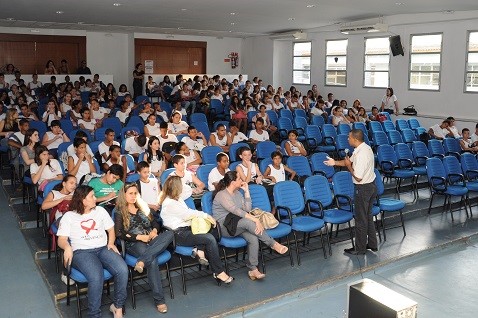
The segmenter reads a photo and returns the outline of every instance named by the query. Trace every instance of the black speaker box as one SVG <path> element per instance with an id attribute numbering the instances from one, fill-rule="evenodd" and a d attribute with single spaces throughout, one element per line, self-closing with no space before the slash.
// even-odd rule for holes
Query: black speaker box
<path id="1" fill-rule="evenodd" d="M 389 38 L 391 51 L 393 56 L 402 55 L 402 56 L 404 55 L 403 48 L 401 42 L 400 36 L 398 35 L 394 36 L 392 36 Z"/>

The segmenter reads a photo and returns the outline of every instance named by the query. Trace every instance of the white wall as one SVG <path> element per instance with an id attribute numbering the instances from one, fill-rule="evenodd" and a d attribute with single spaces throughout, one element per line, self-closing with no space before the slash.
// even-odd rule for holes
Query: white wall
<path id="1" fill-rule="evenodd" d="M 387 36 L 394 34 L 400 35 L 406 56 L 391 57 L 390 66 L 390 83 L 399 99 L 401 108 L 414 104 L 419 113 L 439 117 L 453 116 L 459 119 L 478 121 L 478 114 L 474 106 L 478 97 L 477 93 L 464 93 L 464 77 L 467 30 L 478 30 L 478 12 L 457 13 L 457 17 L 449 17 L 440 13 L 421 15 L 412 15 L 405 19 L 398 17 L 390 17 L 390 32 L 382 35 Z M 379 104 L 384 94 L 385 89 L 363 88 L 364 35 L 344 35 L 335 30 L 307 34 L 312 42 L 311 84 L 317 84 L 324 98 L 328 92 L 333 92 L 336 98 L 345 99 L 350 103 L 357 98 L 361 100 L 363 104 L 369 107 Z M 430 33 L 443 32 L 443 42 L 441 84 L 439 92 L 425 91 L 414 91 L 408 90 L 409 47 L 410 34 Z M 344 39 L 349 38 L 348 48 L 347 87 L 324 86 L 325 52 L 325 41 L 331 39 Z M 292 41 L 282 41 L 276 40 L 273 46 L 273 82 L 275 87 L 279 86 L 288 87 L 292 84 Z M 270 71 L 264 73 L 260 73 L 264 66 L 264 61 L 255 59 L 257 52 L 247 49 L 245 44 L 246 59 L 251 62 L 247 64 L 249 77 L 270 75 Z M 270 40 L 267 36 L 253 39 L 247 39 L 246 42 L 253 42 L 255 47 L 260 47 L 261 40 L 265 45 L 260 53 L 265 54 Z M 448 19 L 463 18 L 463 20 L 418 23 L 413 21 L 428 21 L 444 19 L 444 15 Z M 310 85 L 295 85 L 303 92 L 310 89 Z M 401 20 L 408 24 L 399 24 Z"/>
<path id="2" fill-rule="evenodd" d="M 253 37 L 251 38 L 244 39 L 244 44 L 243 48 L 244 54 L 244 73 L 248 74 L 250 80 L 252 80 L 255 75 L 261 78 L 265 84 L 273 83 L 274 74 L 274 60 L 273 56 L 275 51 L 274 45 L 274 41 L 266 37 Z"/>

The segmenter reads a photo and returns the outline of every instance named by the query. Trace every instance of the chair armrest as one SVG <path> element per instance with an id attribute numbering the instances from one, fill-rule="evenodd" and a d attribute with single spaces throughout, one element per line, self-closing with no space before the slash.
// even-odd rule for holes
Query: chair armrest
<path id="1" fill-rule="evenodd" d="M 465 173 L 467 179 L 470 180 L 474 180 L 478 178 L 478 170 L 467 170 Z"/>
<path id="2" fill-rule="evenodd" d="M 380 164 L 380 166 L 382 170 L 385 174 L 393 174 L 395 169 L 394 165 L 392 161 L 381 161 Z"/>
<path id="3" fill-rule="evenodd" d="M 314 203 L 319 205 L 320 214 L 320 218 L 323 218 L 324 216 L 324 209 L 322 204 L 320 201 L 312 199 L 308 199 L 306 202 L 306 209 L 308 214 L 314 217 L 318 217 L 314 215 L 309 214 L 311 213 L 311 203 Z"/>
<path id="4" fill-rule="evenodd" d="M 443 154 L 433 154 L 432 157 L 436 157 L 442 159 L 445 157 Z"/>
<path id="5" fill-rule="evenodd" d="M 440 191 L 446 191 L 447 189 L 447 183 L 445 178 L 444 177 L 432 176 L 430 179 L 430 183 L 433 190 Z"/>
<path id="6" fill-rule="evenodd" d="M 453 184 L 461 182 L 462 183 L 466 186 L 465 182 L 465 178 L 463 174 L 454 173 L 450 173 L 449 175 L 448 173 L 447 180 L 448 184 L 452 185 Z"/>
<path id="7" fill-rule="evenodd" d="M 324 136 L 324 138 L 323 136 L 324 144 L 329 145 L 334 145 L 335 143 L 335 141 L 333 137 L 329 136 Z"/>
<path id="8" fill-rule="evenodd" d="M 289 220 L 289 221 L 288 225 L 292 226 L 292 214 L 290 208 L 289 208 L 285 206 L 276 206 L 277 216 L 278 220 L 282 223 L 287 224 L 287 223 L 282 221 L 281 218 L 280 210 L 286 210 L 288 214 Z"/>
<path id="9" fill-rule="evenodd" d="M 316 139 L 314 138 L 307 138 L 306 140 L 307 144 L 310 148 L 314 148 L 315 149 L 317 147 L 318 143 Z"/>
<path id="10" fill-rule="evenodd" d="M 334 198 L 336 203 L 336 207 L 338 208 L 342 208 L 345 204 L 341 203 L 340 200 L 340 199 L 344 199 L 346 200 L 351 212 L 353 211 L 353 202 L 351 198 L 349 196 L 340 194 L 335 194 L 335 198 Z"/>
<path id="11" fill-rule="evenodd" d="M 325 172 L 317 170 L 315 170 L 314 172 L 313 170 L 313 175 L 319 175 L 323 176 L 327 178 L 326 174 L 325 173 Z"/>
<path id="12" fill-rule="evenodd" d="M 416 164 L 421 166 L 425 164 L 425 163 L 428 158 L 429 157 L 423 156 L 417 156 L 415 159 Z M 422 162 L 424 163 L 421 163 Z"/>
<path id="13" fill-rule="evenodd" d="M 451 155 L 457 158 L 458 159 L 460 159 L 461 155 L 459 152 L 449 151 L 450 152 L 446 152 L 447 157 L 449 155 Z"/>
<path id="14" fill-rule="evenodd" d="M 400 158 L 402 159 L 398 159 L 398 165 L 400 169 L 412 169 L 413 165 L 413 161 L 407 158 Z"/>

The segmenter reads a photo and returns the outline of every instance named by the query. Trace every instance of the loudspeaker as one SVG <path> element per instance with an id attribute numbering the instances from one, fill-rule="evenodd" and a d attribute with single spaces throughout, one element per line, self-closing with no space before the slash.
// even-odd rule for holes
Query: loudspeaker
<path id="1" fill-rule="evenodd" d="M 399 35 L 395 35 L 397 36 L 392 36 L 389 38 L 391 51 L 393 56 L 402 55 L 402 56 L 404 55 L 403 48 L 401 44 L 401 40 Z"/>

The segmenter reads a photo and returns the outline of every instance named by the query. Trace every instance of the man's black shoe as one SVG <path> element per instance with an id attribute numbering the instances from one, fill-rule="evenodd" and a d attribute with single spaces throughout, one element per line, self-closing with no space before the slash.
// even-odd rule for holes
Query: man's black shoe
<path id="1" fill-rule="evenodd" d="M 370 247 L 367 243 L 366 248 L 368 250 L 372 250 L 370 251 L 377 252 L 378 250 L 378 248 L 374 248 Z"/>
<path id="2" fill-rule="evenodd" d="M 356 248 L 347 248 L 349 249 L 344 249 L 344 252 L 352 255 L 363 255 L 367 252 L 365 251 L 358 251 L 354 249 Z"/>

